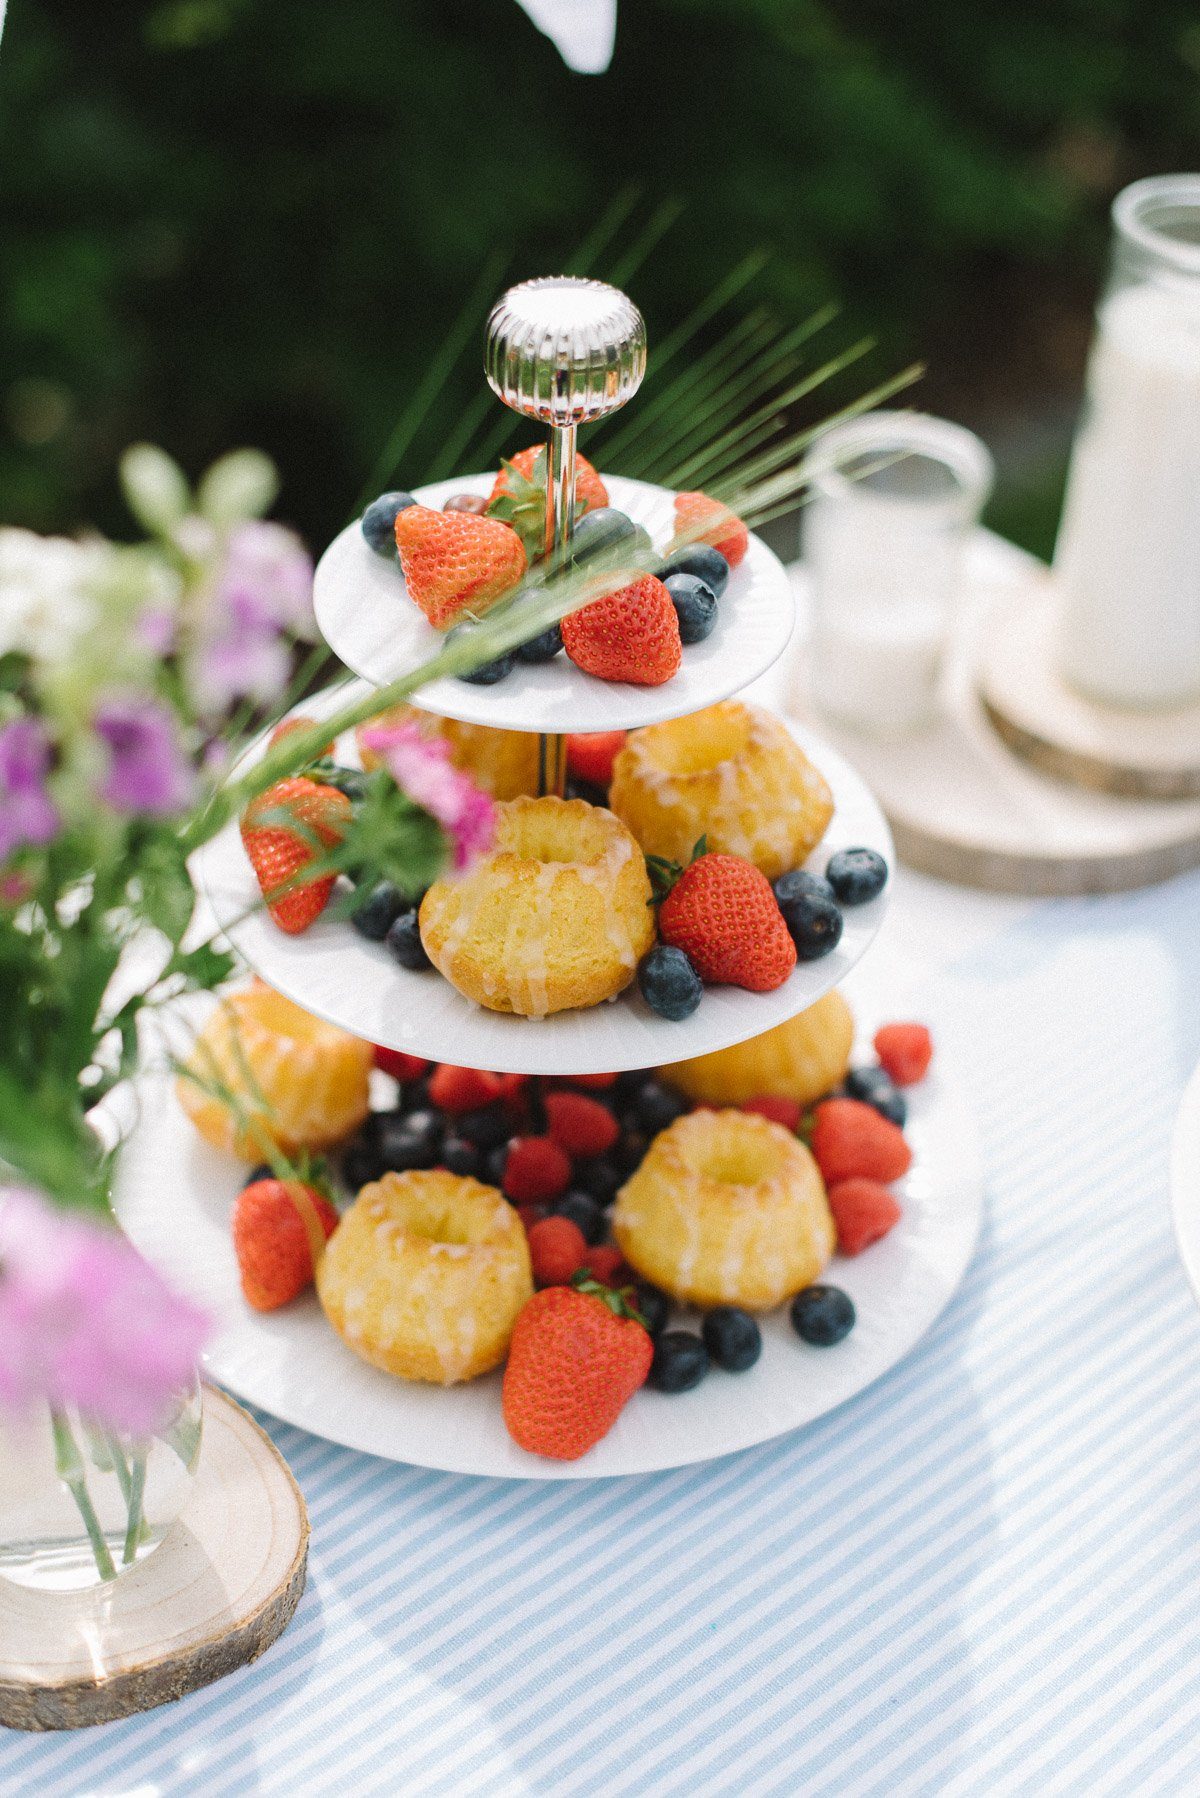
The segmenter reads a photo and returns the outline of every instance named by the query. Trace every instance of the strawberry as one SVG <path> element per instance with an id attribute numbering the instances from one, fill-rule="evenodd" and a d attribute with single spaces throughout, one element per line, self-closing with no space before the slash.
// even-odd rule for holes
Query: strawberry
<path id="1" fill-rule="evenodd" d="M 701 853 L 679 876 L 659 908 L 659 932 L 663 941 L 684 951 L 705 983 L 734 985 L 760 992 L 775 990 L 785 982 L 796 965 L 796 949 L 768 880 L 752 863 L 732 854 Z"/>
<path id="2" fill-rule="evenodd" d="M 348 799 L 334 788 L 298 775 L 276 783 L 251 801 L 241 820 L 242 841 L 273 920 L 287 934 L 299 934 L 308 928 L 326 907 L 337 877 L 331 873 L 301 884 L 297 878 L 328 849 L 343 841 L 353 813 Z"/>
<path id="3" fill-rule="evenodd" d="M 584 606 L 562 619 L 563 642 L 568 656 L 583 671 L 602 679 L 648 686 L 662 685 L 676 673 L 683 653 L 678 618 L 668 590 L 656 576 L 647 575 Z"/>
<path id="4" fill-rule="evenodd" d="M 429 1083 L 429 1099 L 442 1110 L 451 1113 L 463 1113 L 483 1107 L 501 1096 L 503 1092 L 501 1077 L 495 1074 L 445 1063 L 437 1067 Z"/>
<path id="5" fill-rule="evenodd" d="M 611 783 L 615 759 L 625 744 L 628 733 L 624 731 L 580 734 L 567 734 L 566 739 L 566 751 L 568 772 L 577 778 L 606 789 Z"/>
<path id="6" fill-rule="evenodd" d="M 731 568 L 736 567 L 746 555 L 749 543 L 749 533 L 745 524 L 727 507 L 701 492 L 679 492 L 674 501 L 676 520 L 676 545 L 705 541 L 724 556 Z"/>
<path id="7" fill-rule="evenodd" d="M 739 1108 L 744 1111 L 758 1114 L 794 1133 L 798 1130 L 803 1109 L 799 1102 L 786 1096 L 764 1095 L 745 1101 Z"/>
<path id="8" fill-rule="evenodd" d="M 894 1023 L 882 1027 L 874 1036 L 874 1046 L 881 1064 L 896 1086 L 907 1086 L 920 1082 L 928 1071 L 933 1055 L 932 1039 L 926 1026 L 915 1023 Z"/>
<path id="9" fill-rule="evenodd" d="M 604 1154 L 617 1140 L 620 1131 L 617 1120 L 606 1106 L 582 1093 L 566 1091 L 550 1092 L 544 1099 L 550 1138 L 570 1156 L 592 1157 Z"/>
<path id="10" fill-rule="evenodd" d="M 556 1198 L 565 1191 L 570 1181 L 571 1167 L 569 1159 L 560 1147 L 545 1136 L 514 1137 L 506 1157 L 502 1184 L 505 1195 L 517 1204 Z"/>
<path id="11" fill-rule="evenodd" d="M 317 721 L 307 716 L 298 714 L 281 721 L 272 731 L 268 740 L 268 748 L 273 749 L 290 735 L 302 730 L 307 731 L 314 728 Z M 315 751 L 312 760 L 332 759 L 336 745 L 331 741 Z"/>
<path id="12" fill-rule="evenodd" d="M 912 1162 L 911 1151 L 900 1129 L 868 1103 L 848 1098 L 836 1098 L 820 1102 L 814 1110 L 810 1145 L 827 1188 L 845 1180 L 858 1177 L 888 1183 L 904 1176 Z"/>
<path id="13" fill-rule="evenodd" d="M 902 1216 L 901 1207 L 888 1187 L 879 1181 L 861 1177 L 853 1177 L 836 1183 L 828 1189 L 827 1197 L 837 1230 L 839 1251 L 848 1255 L 856 1255 L 889 1232 Z"/>
<path id="14" fill-rule="evenodd" d="M 497 520 L 461 512 L 443 512 L 413 504 L 396 514 L 395 535 L 408 594 L 435 628 L 444 629 L 462 613 L 481 614 L 518 585 L 528 566 L 525 551 L 515 533 Z"/>
<path id="15" fill-rule="evenodd" d="M 377 1045 L 374 1045 L 374 1066 L 402 1083 L 418 1079 L 430 1065 L 427 1059 Z"/>
<path id="16" fill-rule="evenodd" d="M 233 1242 L 239 1266 L 243 1293 L 253 1309 L 269 1311 L 288 1303 L 310 1284 L 325 1243 L 337 1226 L 339 1216 L 322 1192 L 301 1181 L 263 1178 L 242 1189 L 232 1215 Z"/>
<path id="17" fill-rule="evenodd" d="M 566 1285 L 583 1266 L 589 1255 L 586 1239 L 576 1223 L 569 1218 L 553 1215 L 532 1224 L 527 1233 L 533 1276 L 537 1286 Z"/>
<path id="18" fill-rule="evenodd" d="M 547 461 L 545 445 L 532 445 L 502 463 L 487 502 L 487 514 L 509 525 L 520 536 L 530 562 L 545 552 L 547 531 Z M 589 510 L 609 505 L 607 490 L 592 464 L 576 453 L 575 512 L 576 518 Z"/>
<path id="19" fill-rule="evenodd" d="M 632 1317 L 621 1296 L 596 1282 L 582 1281 L 578 1287 L 550 1287 L 536 1294 L 525 1306 L 516 1323 L 503 1382 L 502 1401 L 505 1424 L 514 1440 L 527 1451 L 562 1460 L 576 1460 L 609 1432 L 629 1398 L 645 1381 L 653 1356 L 653 1343 L 644 1326 Z"/>
<path id="20" fill-rule="evenodd" d="M 615 1085 L 619 1077 L 617 1073 L 602 1073 L 582 1074 L 566 1077 L 566 1084 L 583 1089 L 592 1090 L 609 1090 Z"/>

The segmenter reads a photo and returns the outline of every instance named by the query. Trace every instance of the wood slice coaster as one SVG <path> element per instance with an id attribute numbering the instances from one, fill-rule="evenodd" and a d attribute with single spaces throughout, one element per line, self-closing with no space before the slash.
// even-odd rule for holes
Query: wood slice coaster
<path id="1" fill-rule="evenodd" d="M 972 541 L 968 557 L 967 592 L 946 664 L 940 718 L 927 729 L 897 741 L 880 740 L 837 724 L 813 709 L 807 695 L 802 652 L 750 693 L 805 717 L 852 762 L 874 792 L 891 825 L 900 859 L 920 871 L 961 884 L 1034 896 L 1064 896 L 1127 890 L 1161 881 L 1200 864 L 1200 799 L 1134 799 L 1061 781 L 1012 752 L 992 725 L 977 690 L 978 671 L 988 655 L 994 617 L 1005 616 L 1045 580 L 1042 564 L 982 530 Z M 803 598 L 806 578 L 798 567 L 793 574 Z"/>
<path id="2" fill-rule="evenodd" d="M 1200 704 L 1160 711 L 1120 708 L 1091 701 L 1071 689 L 1056 672 L 1056 608 L 1051 580 L 1044 574 L 1031 579 L 997 607 L 984 636 L 978 672 L 979 692 L 989 719 L 1011 749 L 1051 775 L 1090 789 L 1122 796 L 1172 800 L 1200 797 Z"/>
<path id="3" fill-rule="evenodd" d="M 304 1500 L 282 1456 L 250 1416 L 224 1394 L 208 1386 L 204 1394 L 204 1435 L 198 1471 L 185 1511 L 158 1550 L 113 1585 L 90 1594 L 35 1592 L 0 1579 L 0 1724 L 27 1730 L 71 1729 L 110 1721 L 172 1701 L 256 1659 L 287 1627 L 304 1588 L 309 1532 Z"/>

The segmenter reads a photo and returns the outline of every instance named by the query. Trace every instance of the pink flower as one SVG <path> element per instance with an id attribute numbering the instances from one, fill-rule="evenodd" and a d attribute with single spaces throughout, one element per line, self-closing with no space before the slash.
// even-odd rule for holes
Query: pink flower
<path id="1" fill-rule="evenodd" d="M 393 725 L 377 725 L 362 734 L 364 743 L 382 757 L 398 786 L 442 825 L 453 842 L 455 868 L 462 869 L 490 846 L 494 836 L 495 816 L 492 800 L 451 763 L 449 746 L 443 738 L 423 736 L 415 723 L 408 721 Z"/>
<path id="2" fill-rule="evenodd" d="M 313 566 L 304 546 L 289 529 L 269 521 L 251 520 L 238 526 L 230 535 L 218 584 L 218 601 L 245 617 L 251 609 L 257 621 L 306 636 L 311 634 L 314 623 L 312 604 Z"/>
<path id="3" fill-rule="evenodd" d="M 50 762 L 49 746 L 42 725 L 34 719 L 21 717 L 0 728 L 0 865 L 18 848 L 50 842 L 59 832 L 61 821 L 58 811 L 46 792 L 45 782 Z"/>
<path id="4" fill-rule="evenodd" d="M 15 1408 L 74 1406 L 99 1423 L 133 1436 L 149 1435 L 169 1417 L 177 1395 L 190 1383 L 211 1322 L 199 1309 L 174 1293 L 116 1228 L 56 1210 L 29 1191 L 11 1188 L 0 1190 L 0 1402 Z"/>
<path id="5" fill-rule="evenodd" d="M 98 706 L 93 722 L 94 729 L 109 750 L 109 767 L 100 791 L 101 799 L 120 812 L 170 813 L 182 809 L 194 792 L 194 777 L 180 742 L 176 715 L 166 703 L 141 694 L 111 695 Z"/>

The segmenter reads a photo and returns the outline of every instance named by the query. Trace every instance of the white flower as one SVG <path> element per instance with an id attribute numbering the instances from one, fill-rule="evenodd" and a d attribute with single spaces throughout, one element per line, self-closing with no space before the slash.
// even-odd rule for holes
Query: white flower
<path id="1" fill-rule="evenodd" d="M 96 584 L 103 574 L 109 552 L 107 544 L 56 537 L 43 537 L 17 527 L 0 529 L 0 654 L 16 651 L 44 663 L 60 663 L 70 657 L 79 640 L 97 622 Z"/>

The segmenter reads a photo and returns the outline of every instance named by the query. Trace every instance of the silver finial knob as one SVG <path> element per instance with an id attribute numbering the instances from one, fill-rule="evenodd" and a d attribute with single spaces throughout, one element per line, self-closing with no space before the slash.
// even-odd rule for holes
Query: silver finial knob
<path id="1" fill-rule="evenodd" d="M 484 366 L 489 384 L 506 405 L 551 427 L 548 450 L 546 550 L 565 553 L 574 523 L 576 426 L 602 418 L 625 404 L 639 388 L 646 366 L 646 331 L 640 312 L 620 290 L 595 280 L 565 276 L 536 279 L 509 289 L 494 306 L 487 322 Z"/>
<path id="2" fill-rule="evenodd" d="M 486 329 L 485 368 L 489 384 L 508 407 L 551 426 L 564 427 L 596 420 L 624 405 L 638 389 L 646 367 L 646 333 L 641 313 L 619 289 L 594 280 L 565 276 L 536 279 L 509 289 L 493 307 Z"/>

